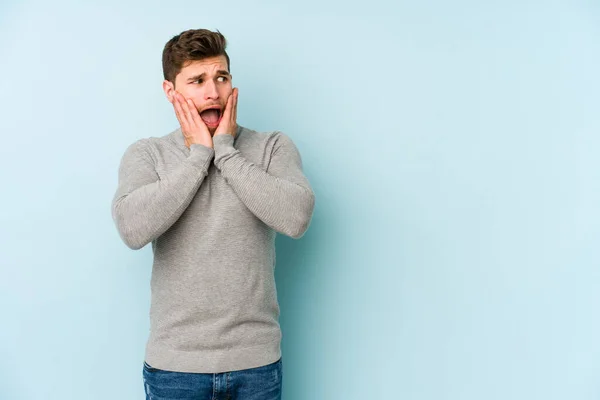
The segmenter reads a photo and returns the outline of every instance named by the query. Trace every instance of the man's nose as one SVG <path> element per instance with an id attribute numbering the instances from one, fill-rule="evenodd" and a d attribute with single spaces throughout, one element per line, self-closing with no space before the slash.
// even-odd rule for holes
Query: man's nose
<path id="1" fill-rule="evenodd" d="M 205 93 L 204 95 L 205 99 L 218 99 L 218 92 L 216 86 L 216 85 L 212 80 L 208 80 L 205 85 Z"/>

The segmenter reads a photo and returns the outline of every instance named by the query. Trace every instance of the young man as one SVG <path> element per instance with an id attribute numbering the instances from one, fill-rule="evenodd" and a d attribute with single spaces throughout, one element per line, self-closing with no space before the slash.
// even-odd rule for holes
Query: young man
<path id="1" fill-rule="evenodd" d="M 173 108 L 181 127 L 164 136 L 139 139 L 128 147 L 120 163 L 118 187 L 112 203 L 112 216 L 122 239 L 131 249 L 139 249 L 151 242 L 154 255 L 151 284 L 150 332 L 146 347 L 143 375 L 147 399 L 280 399 L 282 383 L 281 335 L 277 294 L 274 277 L 276 232 L 298 239 L 306 232 L 312 217 L 315 201 L 314 193 L 303 172 L 300 154 L 291 139 L 280 131 L 262 133 L 237 125 L 238 88 L 232 88 L 229 57 L 226 52 L 226 40 L 220 32 L 199 29 L 185 31 L 168 41 L 163 52 L 164 91 Z"/>

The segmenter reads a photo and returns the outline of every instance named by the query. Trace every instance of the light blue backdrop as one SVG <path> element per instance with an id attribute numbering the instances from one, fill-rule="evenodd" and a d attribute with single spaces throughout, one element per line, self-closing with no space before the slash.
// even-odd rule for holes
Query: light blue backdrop
<path id="1" fill-rule="evenodd" d="M 317 203 L 311 227 L 301 240 L 278 237 L 277 281 L 283 333 L 284 400 L 392 399 L 415 400 L 600 399 L 600 74 L 600 7 L 598 1 L 371 1 L 358 3 L 304 0 L 296 3 L 234 1 L 113 2 L 39 1 L 3 2 L 0 11 L 1 206 L 0 211 L 0 400 L 143 400 L 141 369 L 148 324 L 151 247 L 136 252 L 124 247 L 111 220 L 110 204 L 116 185 L 118 162 L 127 145 L 141 137 L 165 135 L 178 124 L 161 88 L 161 51 L 167 39 L 188 28 L 218 29 L 228 38 L 234 82 L 240 89 L 239 124 L 259 130 L 279 129 L 290 135 L 301 151 L 306 173 L 315 188 Z"/>

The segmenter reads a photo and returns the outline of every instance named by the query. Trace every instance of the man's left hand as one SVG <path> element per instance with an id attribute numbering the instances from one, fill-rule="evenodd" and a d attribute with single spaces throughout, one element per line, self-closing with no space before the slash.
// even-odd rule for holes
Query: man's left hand
<path id="1" fill-rule="evenodd" d="M 229 134 L 235 137 L 237 130 L 237 125 L 236 121 L 237 115 L 237 110 L 238 88 L 234 88 L 227 101 L 223 116 L 216 130 L 214 135 Z"/>

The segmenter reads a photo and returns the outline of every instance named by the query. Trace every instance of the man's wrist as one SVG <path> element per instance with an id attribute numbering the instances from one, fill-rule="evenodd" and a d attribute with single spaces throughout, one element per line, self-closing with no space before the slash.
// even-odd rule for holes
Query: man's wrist
<path id="1" fill-rule="evenodd" d="M 227 158 L 227 156 L 237 152 L 234 146 L 234 137 L 229 134 L 220 134 L 213 137 L 213 142 L 214 146 L 215 156 L 214 162 L 217 168 L 221 169 L 222 165 L 222 161 Z"/>
<path id="2" fill-rule="evenodd" d="M 203 141 L 197 141 L 191 140 L 191 141 L 186 138 L 185 141 L 185 145 L 189 148 L 191 148 L 191 145 L 194 144 L 199 144 L 209 148 L 213 148 L 213 144 L 211 139 L 210 143 L 207 143 Z"/>

